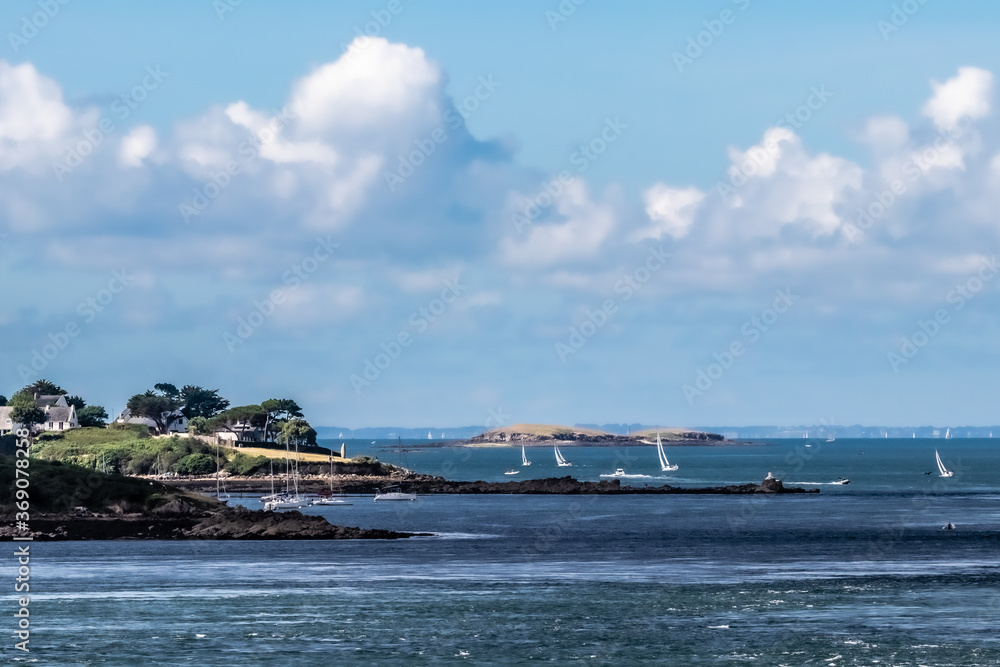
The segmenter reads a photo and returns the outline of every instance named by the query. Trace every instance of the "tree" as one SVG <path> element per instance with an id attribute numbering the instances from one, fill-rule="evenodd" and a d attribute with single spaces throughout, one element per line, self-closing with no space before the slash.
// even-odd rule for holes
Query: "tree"
<path id="1" fill-rule="evenodd" d="M 166 383 L 158 383 L 154 385 L 154 389 L 162 393 L 163 395 L 171 397 L 178 398 L 180 393 L 174 384 Z"/>
<path id="2" fill-rule="evenodd" d="M 212 431 L 210 419 L 200 416 L 195 416 L 190 419 L 188 423 L 188 433 L 195 435 L 210 435 Z"/>
<path id="3" fill-rule="evenodd" d="M 77 416 L 80 427 L 104 427 L 108 418 L 108 414 L 103 406 L 85 406 L 81 409 L 77 409 Z"/>
<path id="4" fill-rule="evenodd" d="M 180 390 L 180 397 L 183 403 L 182 412 L 189 420 L 199 417 L 210 418 L 227 409 L 230 404 L 228 400 L 219 396 L 219 390 L 208 390 L 198 386 L 186 385 Z"/>
<path id="5" fill-rule="evenodd" d="M 0 396 L 0 407 L 6 406 L 8 401 L 8 400 L 5 396 L 1 395 Z"/>
<path id="6" fill-rule="evenodd" d="M 283 444 L 294 445 L 316 445 L 316 440 L 317 432 L 310 426 L 306 420 L 298 418 L 293 418 L 284 424 L 278 441 Z"/>
<path id="7" fill-rule="evenodd" d="M 211 430 L 226 430 L 236 435 L 238 440 L 244 440 L 246 432 L 254 428 L 263 426 L 266 420 L 266 413 L 260 405 L 235 406 L 211 418 L 208 425 Z"/>
<path id="8" fill-rule="evenodd" d="M 152 420 L 158 433 L 163 434 L 168 433 L 171 425 L 182 418 L 177 412 L 181 405 L 179 394 L 173 385 L 158 384 L 154 386 L 159 392 L 150 391 L 132 396 L 128 401 L 126 406 L 133 416 Z M 169 388 L 173 388 L 173 393 L 169 393 Z"/>
<path id="9" fill-rule="evenodd" d="M 264 427 L 265 439 L 268 439 L 272 424 L 280 420 L 289 420 L 293 418 L 303 416 L 300 406 L 293 399 L 269 399 L 260 404 L 266 413 Z"/>
<path id="10" fill-rule="evenodd" d="M 64 395 L 68 393 L 57 385 L 45 379 L 40 379 L 26 387 L 21 391 L 27 391 L 33 397 L 36 392 L 39 395 Z"/>
<path id="11" fill-rule="evenodd" d="M 46 416 L 44 410 L 35 406 L 33 395 L 29 395 L 26 390 L 22 390 L 12 397 L 10 404 L 12 408 L 10 417 L 12 422 L 27 428 L 34 433 L 37 426 L 45 422 Z"/>
<path id="12" fill-rule="evenodd" d="M 74 395 L 72 396 L 67 396 L 65 400 L 66 400 L 67 405 L 76 407 L 77 412 L 78 416 L 80 412 L 86 405 L 86 401 L 79 396 Z"/>

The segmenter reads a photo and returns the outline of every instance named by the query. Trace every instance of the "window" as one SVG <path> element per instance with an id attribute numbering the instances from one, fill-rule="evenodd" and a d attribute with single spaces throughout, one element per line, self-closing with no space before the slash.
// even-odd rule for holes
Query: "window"
<path id="1" fill-rule="evenodd" d="M 59 430 L 63 430 L 63 422 L 59 422 L 58 426 Z"/>
<path id="2" fill-rule="evenodd" d="M 48 422 L 48 429 L 50 429 L 50 431 L 53 427 L 53 422 L 49 421 L 51 422 Z"/>

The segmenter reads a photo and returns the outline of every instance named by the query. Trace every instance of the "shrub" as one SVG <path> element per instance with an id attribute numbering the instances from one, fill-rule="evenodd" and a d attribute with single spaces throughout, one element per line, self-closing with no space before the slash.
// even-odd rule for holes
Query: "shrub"
<path id="1" fill-rule="evenodd" d="M 253 457 L 242 453 L 237 453 L 232 460 L 225 464 L 225 469 L 233 475 L 246 476 L 252 475 L 268 464 L 270 460 L 268 457 L 262 455 Z"/>
<path id="2" fill-rule="evenodd" d="M 206 475 L 216 472 L 216 460 L 207 454 L 201 453 L 194 453 L 181 458 L 177 463 L 175 468 L 178 473 L 184 475 Z"/>

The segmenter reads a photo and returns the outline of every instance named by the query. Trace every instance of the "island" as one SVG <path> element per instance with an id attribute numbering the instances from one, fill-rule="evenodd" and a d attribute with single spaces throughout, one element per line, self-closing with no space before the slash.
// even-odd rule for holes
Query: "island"
<path id="1" fill-rule="evenodd" d="M 653 430 L 640 431 L 626 435 L 615 434 L 586 428 L 544 424 L 515 424 L 515 425 L 491 429 L 470 439 L 447 444 L 475 446 L 490 445 L 545 445 L 571 443 L 578 446 L 637 445 L 654 445 L 658 434 L 664 445 L 709 445 L 732 444 L 721 435 L 717 434 L 678 428 L 665 428 L 659 431 Z"/>

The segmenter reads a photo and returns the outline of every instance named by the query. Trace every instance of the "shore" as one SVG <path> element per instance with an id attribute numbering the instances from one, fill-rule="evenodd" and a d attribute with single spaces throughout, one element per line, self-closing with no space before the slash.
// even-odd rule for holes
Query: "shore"
<path id="1" fill-rule="evenodd" d="M 334 477 L 334 487 L 347 494 L 373 495 L 376 489 L 400 484 L 408 491 L 423 495 L 456 494 L 518 494 L 565 495 L 686 494 L 740 495 L 758 493 L 819 493 L 819 489 L 806 489 L 784 486 L 780 480 L 766 480 L 760 484 L 751 483 L 717 487 L 677 487 L 668 485 L 654 486 L 638 486 L 624 485 L 617 479 L 594 482 L 582 482 L 570 477 L 498 482 L 475 481 L 471 482 L 454 481 L 439 477 L 416 475 L 384 477 L 342 475 Z M 267 494 L 271 492 L 270 479 L 252 478 L 230 478 L 226 480 L 227 493 Z M 214 478 L 175 479 L 167 484 L 186 490 L 213 494 L 217 483 Z M 314 494 L 329 489 L 330 476 L 299 479 L 299 489 L 301 493 Z"/>

